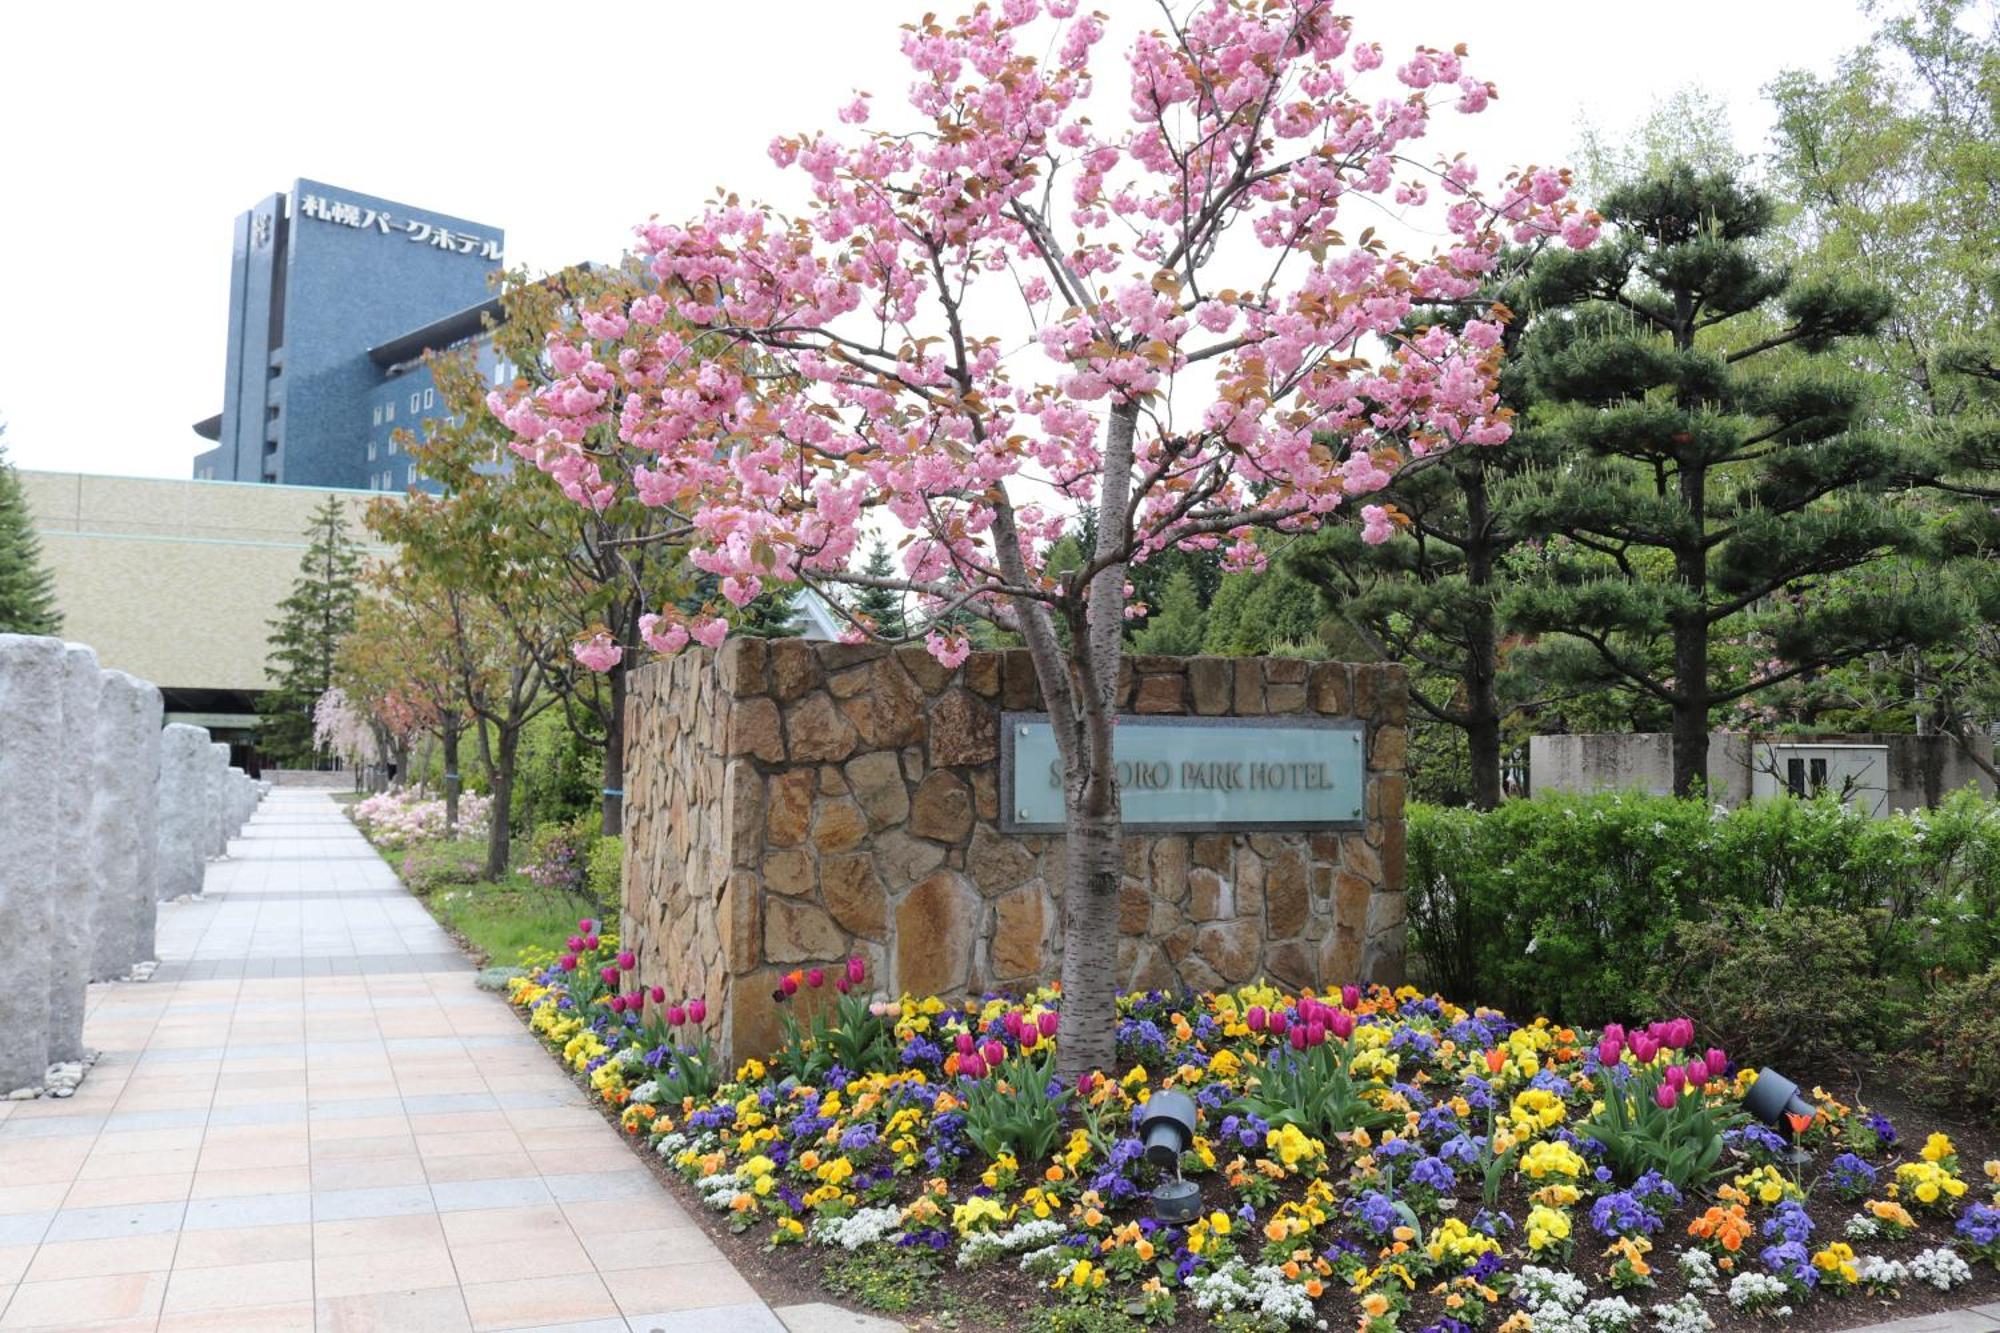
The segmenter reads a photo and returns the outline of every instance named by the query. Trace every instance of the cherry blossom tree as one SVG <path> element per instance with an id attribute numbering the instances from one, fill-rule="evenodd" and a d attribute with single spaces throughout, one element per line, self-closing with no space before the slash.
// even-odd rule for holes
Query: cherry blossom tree
<path id="1" fill-rule="evenodd" d="M 778 138 L 771 157 L 806 176 L 812 204 L 796 216 L 724 195 L 694 221 L 637 228 L 656 286 L 632 301 L 581 311 L 574 334 L 547 340 L 548 385 L 491 401 L 529 456 L 581 504 L 604 507 L 627 495 L 677 515 L 694 564 L 719 578 L 723 605 L 648 617 L 643 638 L 661 653 L 719 641 L 766 580 L 890 587 L 916 596 L 929 615 L 928 648 L 947 666 L 964 660 L 966 614 L 1021 636 L 1032 656 L 1062 756 L 1067 817 L 1062 1065 L 1067 1075 L 1112 1063 L 1121 828 L 1112 746 L 1122 623 L 1135 612 L 1127 570 L 1170 548 L 1223 550 L 1231 568 L 1262 566 L 1258 532 L 1299 533 L 1334 518 L 1410 463 L 1447 448 L 1500 446 L 1511 431 L 1494 389 L 1504 309 L 1454 329 L 1405 327 L 1416 307 L 1470 297 L 1506 242 L 1589 244 L 1597 221 L 1568 201 L 1565 172 L 1523 167 L 1483 194 L 1465 156 L 1419 150 L 1436 114 L 1481 112 L 1495 93 L 1457 50 L 1422 47 L 1394 59 L 1323 0 L 1206 0 L 1162 8 L 1161 26 L 1131 38 L 1121 84 L 1095 97 L 1091 60 L 1107 25 L 1071 0 L 1003 0 L 947 25 L 929 17 L 902 30 L 913 120 L 873 130 L 867 94 L 838 113 L 848 129 Z M 856 571 L 857 546 L 873 532 L 901 530 L 900 569 L 890 578 Z M 1044 567 L 1050 550 L 1082 511 L 1094 511 L 1095 549 L 1060 573 Z M 1445 241 L 1431 254 L 1404 253 L 1368 224 L 1392 220 Z M 1393 531 L 1393 511 L 1363 504 L 1357 517 L 1372 541 Z M 1116 125 L 1101 126 L 1088 112 L 1120 107 Z M 851 638 L 876 628 L 854 615 Z"/>

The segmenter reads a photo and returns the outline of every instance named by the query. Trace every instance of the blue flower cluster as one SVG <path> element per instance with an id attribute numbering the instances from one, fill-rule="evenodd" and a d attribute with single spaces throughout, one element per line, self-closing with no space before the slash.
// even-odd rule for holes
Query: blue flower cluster
<path id="1" fill-rule="evenodd" d="M 1811 1262 L 1808 1242 L 1813 1230 L 1813 1224 L 1803 1205 L 1793 1199 L 1778 1204 L 1772 1216 L 1765 1221 L 1762 1230 L 1764 1235 L 1779 1242 L 1764 1249 L 1760 1257 L 1767 1269 L 1777 1276 L 1808 1290 L 1817 1286 L 1818 1273 Z"/>
<path id="2" fill-rule="evenodd" d="M 1877 1179 L 1877 1173 L 1874 1167 L 1854 1153 L 1841 1153 L 1830 1165 L 1826 1179 L 1830 1187 L 1843 1198 L 1858 1199 L 1872 1191 Z"/>

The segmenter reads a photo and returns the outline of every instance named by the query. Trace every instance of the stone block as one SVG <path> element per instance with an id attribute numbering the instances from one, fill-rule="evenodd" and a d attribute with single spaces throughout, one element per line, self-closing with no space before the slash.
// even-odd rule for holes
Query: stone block
<path id="1" fill-rule="evenodd" d="M 868 852 L 851 855 L 823 857 L 820 863 L 821 896 L 834 919 L 842 928 L 856 936 L 877 940 L 885 938 L 887 922 L 887 897 L 875 868 L 874 859 Z"/>
<path id="2" fill-rule="evenodd" d="M 161 902 L 201 892 L 205 868 L 203 799 L 206 789 L 205 767 L 210 743 L 206 729 L 176 722 L 162 729 L 158 797 L 157 843 L 158 876 L 157 891 Z"/>
<path id="3" fill-rule="evenodd" d="M 908 830 L 917 836 L 948 843 L 957 843 L 971 831 L 973 816 L 970 792 L 965 783 L 951 772 L 941 770 L 930 773 L 918 785 L 911 802 Z"/>
<path id="4" fill-rule="evenodd" d="M 123 672 L 108 669 L 101 674 L 91 816 L 91 854 L 99 896 L 92 917 L 92 980 L 104 980 L 126 976 L 135 963 L 152 959 L 157 901 L 157 790 L 161 743 L 162 699 L 158 689 Z M 241 809 L 244 777 L 235 769 L 230 790 L 230 819 Z"/>
<path id="5" fill-rule="evenodd" d="M 94 650 L 79 644 L 66 644 L 63 653 L 61 689 L 62 754 L 58 796 L 56 859 L 50 883 L 51 897 L 49 1063 L 76 1061 L 84 1054 L 82 1034 L 92 949 L 91 916 L 97 896 L 89 840 L 95 760 L 96 718 L 102 670 Z M 204 864 L 212 821 L 206 800 L 212 757 L 205 751 L 198 756 L 201 803 L 197 809 L 198 866 Z"/>
<path id="6" fill-rule="evenodd" d="M 221 857 L 227 856 L 229 835 L 226 782 L 229 765 L 230 748 L 226 743 L 212 742 L 208 779 L 211 824 L 210 833 L 210 856 Z"/>
<path id="7" fill-rule="evenodd" d="M 814 797 L 818 782 L 816 774 L 810 769 L 799 769 L 774 774 L 769 778 L 765 819 L 764 839 L 774 847 L 791 847 L 803 842 L 810 827 Z M 739 828 L 736 836 L 743 837 L 743 831 Z"/>
<path id="8" fill-rule="evenodd" d="M 999 754 L 998 718 L 992 708 L 964 690 L 948 690 L 932 705 L 928 733 L 931 764 L 938 766 L 979 765 L 993 762 Z"/>
<path id="9" fill-rule="evenodd" d="M 1233 689 L 1232 665 L 1227 658 L 1204 656 L 1188 659 L 1187 676 L 1190 688 L 1194 713 L 1203 716 L 1226 715 L 1231 705 Z"/>
<path id="10" fill-rule="evenodd" d="M 1024 882 L 1034 874 L 1037 859 L 1022 843 L 1020 838 L 1001 834 L 986 823 L 974 826 L 967 850 L 966 865 L 969 874 L 982 892 L 989 895 L 1002 892 Z"/>
<path id="11" fill-rule="evenodd" d="M 748 755 L 769 763 L 783 762 L 785 755 L 784 739 L 781 730 L 779 705 L 768 697 L 737 700 L 728 711 L 728 753 L 735 755 Z"/>
<path id="12" fill-rule="evenodd" d="M 891 990 L 919 996 L 948 993 L 964 987 L 968 983 L 971 948 L 980 913 L 980 901 L 975 891 L 956 873 L 941 869 L 913 887 L 897 907 L 895 919 L 895 973 Z"/>
<path id="13" fill-rule="evenodd" d="M 63 752 L 64 644 L 56 637 L 0 635 L 0 850 L 0 1033 L 0 1097 L 15 1089 L 41 1086 L 50 1062 L 51 994 L 51 945 L 57 925 L 51 892 L 59 846 Z"/>
<path id="14" fill-rule="evenodd" d="M 823 677 L 818 657 L 812 644 L 804 640 L 787 638 L 768 641 L 767 648 L 771 692 L 780 702 L 790 703 L 820 685 Z"/>
<path id="15" fill-rule="evenodd" d="M 856 742 L 856 728 L 838 709 L 830 696 L 816 691 L 790 706 L 785 717 L 785 736 L 790 759 L 795 762 L 842 762 L 853 753 Z"/>
<path id="16" fill-rule="evenodd" d="M 1186 679 L 1179 675 L 1153 675 L 1139 677 L 1134 709 L 1137 713 L 1155 715 L 1180 715 L 1186 712 Z"/>
<path id="17" fill-rule="evenodd" d="M 811 831 L 811 841 L 814 848 L 822 854 L 836 854 L 851 851 L 861 845 L 868 832 L 868 825 L 858 806 L 852 800 L 841 799 L 820 802 Z"/>
<path id="18" fill-rule="evenodd" d="M 989 962 L 991 978 L 996 981 L 1020 980 L 1042 975 L 1048 960 L 1045 945 L 1047 918 L 1046 905 L 1041 884 L 1031 883 L 1006 894 L 995 903 L 995 927 Z"/>
<path id="19" fill-rule="evenodd" d="M 871 827 L 878 830 L 902 823 L 910 814 L 909 795 L 897 755 L 890 751 L 876 751 L 853 758 L 845 766 L 844 773 L 848 786 L 867 817 Z"/>

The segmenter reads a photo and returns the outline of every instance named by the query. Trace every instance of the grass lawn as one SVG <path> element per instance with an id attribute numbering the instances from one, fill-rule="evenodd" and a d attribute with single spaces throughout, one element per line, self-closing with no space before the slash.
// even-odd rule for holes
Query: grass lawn
<path id="1" fill-rule="evenodd" d="M 523 948 L 547 948 L 571 934 L 579 917 L 600 915 L 589 898 L 539 886 L 514 872 L 497 884 L 480 877 L 486 851 L 482 840 L 461 839 L 452 841 L 421 844 L 402 854 L 387 853 L 406 885 L 440 921 L 463 936 L 494 965 L 515 965 Z"/>

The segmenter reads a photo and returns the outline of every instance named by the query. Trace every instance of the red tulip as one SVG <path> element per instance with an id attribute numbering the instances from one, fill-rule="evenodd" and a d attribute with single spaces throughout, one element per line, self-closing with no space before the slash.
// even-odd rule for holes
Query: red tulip
<path id="1" fill-rule="evenodd" d="M 821 988 L 825 983 L 825 973 L 822 968 L 814 967 L 808 971 L 806 979 L 809 986 L 815 990 Z"/>
<path id="2" fill-rule="evenodd" d="M 1059 1024 L 1059 1016 L 1056 1012 L 1045 1010 L 1037 1016 L 1036 1025 L 1041 1036 L 1045 1038 L 1051 1038 L 1056 1035 Z"/>
<path id="3" fill-rule="evenodd" d="M 1687 1048 L 1694 1038 L 1694 1026 L 1691 1019 L 1684 1017 L 1670 1021 L 1666 1026 L 1667 1030 L 1663 1038 L 1663 1044 L 1672 1049 L 1679 1050 Z"/>
<path id="4" fill-rule="evenodd" d="M 1352 1036 L 1356 1025 L 1354 1014 L 1345 1010 L 1333 1012 L 1327 1022 L 1327 1027 L 1334 1037 L 1344 1042 Z"/>
<path id="5" fill-rule="evenodd" d="M 1245 1017 L 1246 1028 L 1253 1032 L 1262 1032 L 1266 1026 L 1266 1011 L 1263 1006 L 1253 1005 L 1247 1011 Z"/>
<path id="6" fill-rule="evenodd" d="M 686 1013 L 684 1008 L 678 1004 L 667 1008 L 667 1022 L 672 1026 L 678 1027 L 686 1021 Z"/>
<path id="7" fill-rule="evenodd" d="M 623 950 L 617 956 L 617 964 L 622 971 L 630 971 L 636 969 L 636 956 L 631 950 Z"/>
<path id="8" fill-rule="evenodd" d="M 1506 1052 L 1498 1047 L 1485 1052 L 1484 1061 L 1490 1073 L 1497 1075 L 1501 1072 L 1505 1065 L 1507 1058 Z"/>
<path id="9" fill-rule="evenodd" d="M 847 978 L 851 984 L 858 985 L 864 980 L 866 973 L 866 962 L 861 956 L 851 956 L 847 961 Z"/>
<path id="10" fill-rule="evenodd" d="M 1607 1067 L 1617 1064 L 1622 1054 L 1623 1047 L 1621 1041 L 1607 1033 L 1598 1044 L 1598 1056 L 1601 1064 Z"/>
<path id="11" fill-rule="evenodd" d="M 1664 1109 L 1672 1109 L 1678 1102 L 1678 1092 L 1671 1081 L 1659 1083 L 1653 1095 L 1657 1105 Z"/>
<path id="12" fill-rule="evenodd" d="M 1341 987 L 1342 1006 L 1351 1011 L 1358 1008 L 1361 998 L 1361 989 L 1357 986 L 1351 984 Z"/>
<path id="13" fill-rule="evenodd" d="M 973 1054 L 976 1048 L 975 1038 L 968 1032 L 959 1032 L 955 1038 L 955 1045 L 958 1052 L 961 1056 Z"/>
<path id="14" fill-rule="evenodd" d="M 1603 1028 L 1602 1035 L 1603 1039 L 1614 1039 L 1622 1044 L 1626 1039 L 1626 1030 L 1622 1024 L 1610 1023 Z"/>
<path id="15" fill-rule="evenodd" d="M 698 997 L 688 1002 L 688 1014 L 690 1022 L 701 1025 L 705 1020 L 707 1011 L 704 999 Z"/>
<path id="16" fill-rule="evenodd" d="M 1648 1033 L 1634 1032 L 1629 1039 L 1629 1046 L 1636 1061 L 1643 1065 L 1651 1062 L 1659 1052 L 1659 1042 Z"/>
<path id="17" fill-rule="evenodd" d="M 1001 1041 L 990 1039 L 982 1044 L 980 1053 L 986 1064 L 997 1067 L 1005 1060 L 1006 1050 Z"/>
<path id="18" fill-rule="evenodd" d="M 647 993 L 643 987 L 629 994 L 627 998 L 628 1008 L 635 1013 L 642 1013 L 646 1002 Z"/>
<path id="19" fill-rule="evenodd" d="M 1018 1039 L 1022 1029 L 1022 1018 L 1017 1011 L 1009 1010 L 1003 1016 L 1002 1025 L 1008 1036 Z"/>

